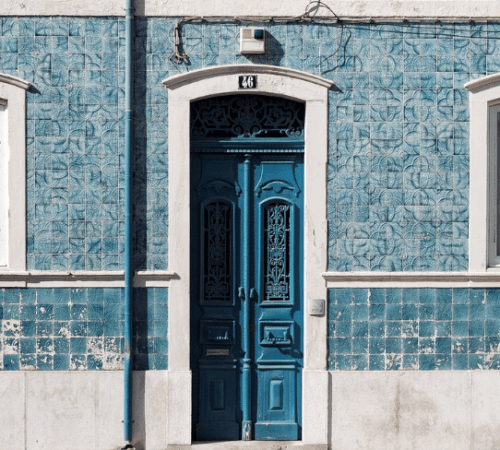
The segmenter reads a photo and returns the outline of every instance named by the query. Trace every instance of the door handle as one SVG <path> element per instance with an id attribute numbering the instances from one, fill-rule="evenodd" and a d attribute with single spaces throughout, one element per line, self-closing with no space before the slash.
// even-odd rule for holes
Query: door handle
<path id="1" fill-rule="evenodd" d="M 244 287 L 239 287 L 238 290 L 238 297 L 243 300 L 246 300 Z M 249 295 L 249 299 L 253 299 L 255 296 L 255 289 L 251 287 Z"/>

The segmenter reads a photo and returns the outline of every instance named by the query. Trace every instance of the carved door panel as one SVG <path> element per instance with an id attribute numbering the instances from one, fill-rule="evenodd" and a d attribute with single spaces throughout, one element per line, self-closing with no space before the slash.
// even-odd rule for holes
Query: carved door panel
<path id="1" fill-rule="evenodd" d="M 301 256 L 303 247 L 302 226 L 303 190 L 303 165 L 296 162 L 300 157 L 262 157 L 255 170 L 254 209 L 255 260 L 253 274 L 257 291 L 253 321 L 255 325 L 253 361 L 254 365 L 252 390 L 255 416 L 254 438 L 258 440 L 293 440 L 299 438 L 302 353 L 302 317 L 301 304 L 303 261 Z"/>
<path id="2" fill-rule="evenodd" d="M 240 221 L 239 213 L 241 190 L 238 183 L 238 162 L 236 157 L 222 158 L 218 156 L 192 154 L 191 193 L 191 303 L 191 364 L 193 376 L 193 428 L 195 440 L 233 440 L 239 437 L 238 411 L 239 405 L 239 371 L 241 333 L 238 326 L 239 310 L 237 283 L 239 278 L 237 260 L 240 254 L 238 245 Z"/>
<path id="3" fill-rule="evenodd" d="M 225 154 L 221 155 L 192 154 L 191 201 L 191 230 L 193 251 L 191 257 L 192 291 L 191 326 L 192 332 L 191 359 L 193 374 L 193 427 L 195 440 L 292 440 L 299 439 L 302 354 L 302 260 L 303 174 L 302 155 Z"/>

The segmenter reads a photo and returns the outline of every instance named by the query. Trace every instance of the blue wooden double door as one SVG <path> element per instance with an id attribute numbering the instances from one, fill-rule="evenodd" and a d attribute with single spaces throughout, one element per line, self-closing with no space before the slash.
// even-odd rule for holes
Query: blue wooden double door
<path id="1" fill-rule="evenodd" d="M 193 440 L 300 440 L 301 418 L 301 376 L 303 361 L 302 322 L 303 225 L 303 154 L 267 154 L 246 151 L 232 154 L 192 154 L 191 171 L 191 334 L 191 364 L 193 375 Z"/>

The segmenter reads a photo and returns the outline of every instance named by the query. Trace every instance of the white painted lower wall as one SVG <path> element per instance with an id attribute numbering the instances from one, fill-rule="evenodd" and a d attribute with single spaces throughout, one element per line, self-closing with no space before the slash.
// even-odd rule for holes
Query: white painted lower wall
<path id="1" fill-rule="evenodd" d="M 439 372 L 330 372 L 331 392 L 330 443 L 333 450 L 495 450 L 500 448 L 500 373 L 495 371 L 443 371 Z"/>
<path id="2" fill-rule="evenodd" d="M 0 449 L 9 450 L 109 450 L 123 447 L 123 372 L 0 372 Z M 136 448 L 146 450 L 164 450 L 167 445 L 166 427 L 167 383 L 167 371 L 148 371 L 146 372 L 134 372 L 134 407 L 133 444 Z"/>
<path id="3" fill-rule="evenodd" d="M 329 425 L 330 431 L 329 441 L 331 450 L 500 450 L 500 373 L 492 371 L 443 371 L 439 372 L 328 372 L 330 387 L 323 395 L 330 403 Z M 123 372 L 0 372 L 0 448 L 10 450 L 111 450 L 124 446 L 122 417 L 123 411 Z M 134 372 L 134 447 L 144 450 L 165 450 L 168 444 L 167 425 L 167 372 L 163 371 Z M 189 423 L 177 425 L 189 427 Z"/>

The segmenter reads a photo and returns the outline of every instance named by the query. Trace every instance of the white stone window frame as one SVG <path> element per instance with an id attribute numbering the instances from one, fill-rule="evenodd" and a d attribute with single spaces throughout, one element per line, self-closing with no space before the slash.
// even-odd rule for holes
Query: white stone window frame
<path id="1" fill-rule="evenodd" d="M 498 224 L 497 219 L 497 187 L 499 182 L 497 178 L 498 145 L 497 138 L 497 127 L 493 116 L 496 111 L 500 112 L 500 72 L 468 82 L 463 86 L 469 91 L 470 119 L 470 208 L 469 231 L 469 272 L 476 273 L 491 271 L 500 271 L 500 257 L 497 253 L 496 237 Z"/>
<path id="2" fill-rule="evenodd" d="M 498 192 L 499 186 L 498 177 L 499 173 L 498 168 L 499 157 L 498 152 L 500 143 L 498 138 L 499 126 L 498 114 L 500 113 L 500 98 L 488 104 L 488 198 L 488 242 L 487 246 L 488 250 L 488 267 L 493 268 L 500 268 L 500 255 L 498 242 L 498 235 L 499 229 L 498 218 L 500 212 L 498 206 Z"/>
<path id="3" fill-rule="evenodd" d="M 0 73 L 0 138 L 2 142 L 2 162 L 7 161 L 6 171 L 2 174 L 7 176 L 0 181 L 0 224 L 6 226 L 7 234 L 6 239 L 2 244 L 2 250 L 0 272 L 21 272 L 26 270 L 26 90 L 30 88 L 31 84 L 19 78 L 9 75 Z"/>
<path id="4" fill-rule="evenodd" d="M 264 65 L 230 65 L 197 70 L 172 77 L 163 81 L 168 90 L 169 219 L 169 270 L 175 272 L 177 276 L 171 280 L 169 292 L 169 350 L 167 430 L 169 444 L 191 444 L 191 432 L 190 309 L 190 103 L 199 99 L 223 95 L 248 93 L 280 96 L 305 102 L 305 153 L 304 168 L 305 172 L 304 255 L 304 367 L 302 379 L 302 443 L 310 445 L 328 445 L 328 401 L 327 342 L 327 317 L 310 316 L 309 304 L 312 299 L 326 299 L 327 291 L 323 273 L 327 265 L 327 247 L 326 187 L 328 132 L 328 91 L 334 85 L 331 81 L 296 70 Z M 238 75 L 257 75 L 257 89 L 242 91 L 238 89 Z"/>

